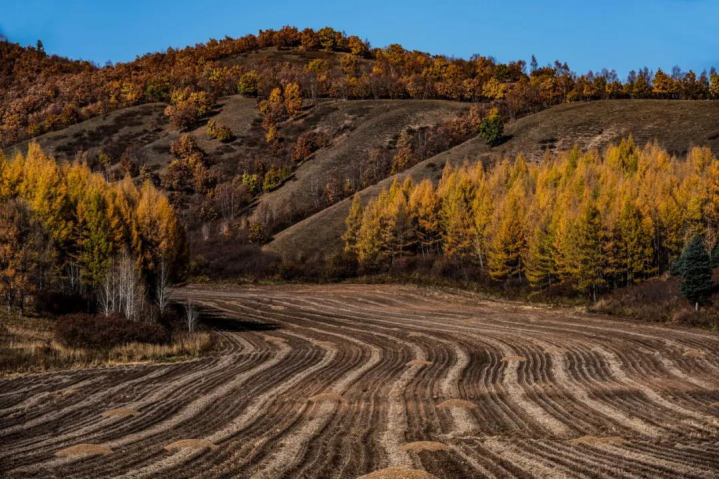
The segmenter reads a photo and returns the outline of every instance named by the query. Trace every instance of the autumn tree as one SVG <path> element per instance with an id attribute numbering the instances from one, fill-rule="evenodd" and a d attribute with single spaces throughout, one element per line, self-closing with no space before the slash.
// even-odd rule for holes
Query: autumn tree
<path id="1" fill-rule="evenodd" d="M 21 201 L 13 200 L 0 202 L 0 293 L 5 298 L 8 314 L 12 314 L 13 308 L 17 303 L 22 316 L 25 311 L 26 298 L 38 288 L 43 286 L 43 280 L 50 272 L 44 269 L 49 266 L 51 259 L 50 245 L 47 236 L 40 223 L 35 219 L 26 204 Z"/>
<path id="2" fill-rule="evenodd" d="M 511 193 L 503 208 L 498 230 L 491 245 L 489 260 L 489 268 L 490 276 L 496 281 L 513 280 L 521 280 L 524 270 L 524 258 L 526 246 L 526 234 L 524 228 L 523 212 L 520 199 L 516 193 Z"/>
<path id="3" fill-rule="evenodd" d="M 582 212 L 575 225 L 574 254 L 575 269 L 574 273 L 577 278 L 577 289 L 591 294 L 593 300 L 596 301 L 597 291 L 606 284 L 604 277 L 604 253 L 602 243 L 603 227 L 600 212 L 592 200 L 588 200 L 583 207 Z"/>
<path id="4" fill-rule="evenodd" d="M 293 118 L 299 115 L 302 109 L 302 99 L 299 84 L 292 82 L 286 85 L 284 89 L 284 104 L 288 115 Z"/>
<path id="5" fill-rule="evenodd" d="M 342 238 L 345 243 L 344 252 L 355 258 L 358 256 L 358 236 L 362 223 L 362 219 L 363 211 L 359 195 L 355 194 L 352 201 L 349 214 L 345 222 L 347 228 Z"/>
<path id="6" fill-rule="evenodd" d="M 260 82 L 260 77 L 259 73 L 255 70 L 251 70 L 244 73 L 240 78 L 238 82 L 237 89 L 240 94 L 244 96 L 250 97 L 254 97 L 258 95 L 258 86 Z"/>

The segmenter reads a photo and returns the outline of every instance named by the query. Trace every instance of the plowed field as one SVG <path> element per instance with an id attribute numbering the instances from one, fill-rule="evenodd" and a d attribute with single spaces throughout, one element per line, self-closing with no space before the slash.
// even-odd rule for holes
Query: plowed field
<path id="1" fill-rule="evenodd" d="M 706 478 L 719 476 L 719 335 L 612 320 L 568 309 L 555 309 L 481 300 L 475 297 L 400 286 L 336 285 L 332 286 L 192 287 L 177 291 L 176 298 L 189 296 L 204 308 L 204 321 L 220 331 L 223 349 L 212 356 L 193 361 L 35 374 L 0 380 L 0 477 L 251 478 L 382 478 L 579 477 Z"/>

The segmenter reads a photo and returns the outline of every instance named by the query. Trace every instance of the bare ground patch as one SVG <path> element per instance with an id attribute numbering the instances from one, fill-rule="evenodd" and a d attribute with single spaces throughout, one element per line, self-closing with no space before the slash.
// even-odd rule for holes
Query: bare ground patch
<path id="1" fill-rule="evenodd" d="M 95 444 L 83 443 L 60 450 L 54 454 L 58 457 L 87 457 L 111 454 L 112 450 L 107 446 Z"/>

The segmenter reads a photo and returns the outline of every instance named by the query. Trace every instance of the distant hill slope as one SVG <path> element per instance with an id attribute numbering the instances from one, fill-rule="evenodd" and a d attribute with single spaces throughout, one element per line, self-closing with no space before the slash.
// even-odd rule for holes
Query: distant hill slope
<path id="1" fill-rule="evenodd" d="M 164 113 L 167 104 L 162 103 L 153 103 L 126 108 L 72 125 L 62 130 L 45 134 L 4 149 L 5 154 L 10 156 L 17 150 L 25 152 L 30 141 L 35 141 L 48 153 L 59 159 L 72 159 L 79 151 L 86 151 L 91 157 L 103 151 L 115 161 L 117 161 L 128 146 L 136 148 L 136 153 L 141 164 L 147 164 L 159 169 L 164 168 L 171 160 L 170 145 L 179 138 L 180 132 L 170 127 Z M 190 132 L 195 138 L 202 149 L 215 161 L 221 161 L 239 152 L 245 135 L 259 116 L 255 99 L 246 98 L 237 95 L 219 99 L 213 110 L 212 118 L 230 127 L 237 138 L 232 143 L 223 143 L 209 139 L 203 123 Z"/>
<path id="2" fill-rule="evenodd" d="M 710 146 L 715 154 L 719 154 L 719 101 L 612 100 L 561 105 L 520 119 L 507 125 L 505 132 L 508 141 L 490 150 L 480 139 L 473 139 L 423 162 L 404 172 L 387 179 L 360 192 L 363 203 L 376 196 L 396 178 L 401 180 L 408 176 L 417 181 L 427 178 L 437 181 L 446 162 L 456 163 L 482 161 L 486 163 L 498 158 L 524 153 L 528 160 L 540 160 L 547 149 L 565 150 L 576 144 L 583 149 L 603 148 L 631 134 L 639 145 L 656 140 L 661 146 L 674 154 L 682 155 L 692 146 Z M 341 237 L 345 227 L 344 223 L 352 199 L 346 199 L 278 233 L 264 250 L 282 255 L 310 255 L 317 252 L 329 253 L 342 249 Z"/>
<path id="3" fill-rule="evenodd" d="M 365 159 L 371 149 L 386 146 L 396 139 L 404 129 L 412 128 L 416 129 L 437 124 L 455 117 L 461 112 L 469 109 L 469 104 L 438 100 L 370 100 L 348 101 L 335 100 L 322 103 L 321 119 L 315 127 L 326 127 L 328 122 L 346 125 L 342 134 L 335 138 L 330 146 L 319 150 L 315 157 L 304 163 L 296 170 L 291 178 L 279 188 L 261 196 L 255 212 L 261 211 L 263 206 L 277 215 L 291 203 L 293 210 L 298 214 L 311 210 L 313 197 L 313 182 L 319 182 L 325 175 L 336 174 L 344 178 Z"/>

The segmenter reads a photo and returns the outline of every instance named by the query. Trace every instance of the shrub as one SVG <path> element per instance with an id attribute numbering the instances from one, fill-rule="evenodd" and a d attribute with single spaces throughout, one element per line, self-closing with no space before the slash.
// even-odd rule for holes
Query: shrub
<path id="1" fill-rule="evenodd" d="M 78 294 L 69 294 L 58 291 L 47 290 L 39 292 L 35 297 L 35 307 L 38 313 L 54 315 L 65 315 L 85 310 L 87 309 L 87 301 Z"/>
<path id="2" fill-rule="evenodd" d="M 330 141 L 330 137 L 327 133 L 310 131 L 304 133 L 299 136 L 292 150 L 292 160 L 296 162 L 300 162 L 305 160 L 313 153 L 319 149 L 328 145 Z"/>
<path id="3" fill-rule="evenodd" d="M 228 126 L 221 124 L 216 123 L 215 120 L 210 120 L 207 125 L 207 135 L 211 138 L 224 142 L 231 140 L 233 138 L 233 134 L 231 130 Z"/>
<path id="4" fill-rule="evenodd" d="M 117 317 L 106 317 L 80 313 L 63 316 L 55 323 L 55 338 L 64 346 L 76 348 L 107 349 L 120 345 L 132 343 L 165 344 L 170 340 L 168 331 L 162 325 L 155 323 L 139 322 Z"/>
<path id="5" fill-rule="evenodd" d="M 502 119 L 497 110 L 495 108 L 486 119 L 482 121 L 479 127 L 479 136 L 485 140 L 486 144 L 492 147 L 497 145 L 502 142 L 504 125 Z"/>
<path id="6" fill-rule="evenodd" d="M 241 95 L 251 97 L 257 96 L 258 92 L 258 85 L 260 81 L 260 77 L 258 72 L 254 70 L 244 73 L 240 78 L 238 85 L 238 91 Z"/>
<path id="7" fill-rule="evenodd" d="M 215 138 L 222 142 L 230 141 L 233 137 L 233 133 L 229 127 L 225 125 L 220 125 L 217 129 L 216 133 Z"/>

